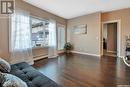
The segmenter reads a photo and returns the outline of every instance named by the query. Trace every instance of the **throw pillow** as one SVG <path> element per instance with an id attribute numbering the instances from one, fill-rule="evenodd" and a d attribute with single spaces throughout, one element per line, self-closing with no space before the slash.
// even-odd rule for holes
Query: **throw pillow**
<path id="1" fill-rule="evenodd" d="M 0 71 L 6 73 L 10 72 L 11 68 L 10 64 L 6 61 L 4 59 L 0 58 Z"/>
<path id="2" fill-rule="evenodd" d="M 1 83 L 1 87 L 27 87 L 27 84 L 19 78 L 11 74 L 3 73 L 0 74 L 1 78 L 0 76 Z"/>

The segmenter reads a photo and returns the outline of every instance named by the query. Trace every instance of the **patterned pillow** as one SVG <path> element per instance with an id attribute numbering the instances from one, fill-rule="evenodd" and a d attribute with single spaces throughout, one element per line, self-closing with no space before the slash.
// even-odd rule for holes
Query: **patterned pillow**
<path id="1" fill-rule="evenodd" d="M 11 68 L 10 64 L 6 61 L 4 59 L 0 58 L 0 71 L 6 73 L 10 72 Z"/>
<path id="2" fill-rule="evenodd" d="M 0 73 L 0 79 L 1 83 L 0 81 L 1 85 L 0 87 L 27 87 L 27 84 L 19 78 L 11 74 L 4 73 Z"/>

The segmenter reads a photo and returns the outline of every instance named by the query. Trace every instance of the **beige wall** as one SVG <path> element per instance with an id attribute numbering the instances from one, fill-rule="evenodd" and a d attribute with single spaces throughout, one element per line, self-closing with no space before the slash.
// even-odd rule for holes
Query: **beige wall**
<path id="1" fill-rule="evenodd" d="M 125 56 L 125 37 L 126 35 L 130 35 L 130 8 L 126 8 L 128 9 L 125 9 L 114 11 L 102 13 L 101 16 L 101 23 L 100 21 L 100 15 L 97 19 L 96 17 L 98 17 L 93 15 L 95 14 L 91 14 L 89 15 L 83 16 L 68 20 L 67 27 L 67 40 L 68 42 L 72 42 L 75 48 L 74 50 L 77 51 L 84 52 L 92 54 L 99 54 L 97 50 L 99 50 L 97 46 L 100 45 L 102 45 L 100 41 L 100 44 L 98 40 L 95 44 L 92 44 L 95 42 L 92 40 L 90 40 L 90 38 L 96 40 L 92 37 L 95 37 L 99 35 L 95 34 L 95 32 L 98 32 L 100 34 L 100 32 L 101 32 L 99 28 L 101 24 L 102 21 L 103 22 L 104 22 L 116 20 L 120 20 L 121 22 L 121 39 L 120 37 L 121 43 L 120 41 L 121 47 L 120 46 L 121 50 L 121 55 L 119 56 Z M 77 25 L 81 25 L 83 24 L 88 24 L 88 35 L 84 36 L 86 35 L 76 35 L 72 37 L 71 28 L 72 30 L 73 26 Z M 92 26 L 92 24 L 96 24 L 96 26 Z M 91 30 L 95 29 L 94 30 L 94 31 Z M 101 47 L 100 50 L 102 49 Z M 91 31 L 93 32 L 90 32 Z M 99 36 L 100 37 L 100 35 Z"/>
<path id="2" fill-rule="evenodd" d="M 8 30 L 9 32 L 8 28 L 9 28 L 7 24 L 8 24 L 8 18 L 0 18 L 0 57 L 1 57 L 7 60 L 8 62 L 9 60 L 9 52 L 8 39 Z"/>
<path id="3" fill-rule="evenodd" d="M 130 35 L 130 8 L 126 9 L 124 9 L 110 12 L 102 13 L 102 22 L 110 21 L 115 20 L 121 20 L 121 56 L 125 56 L 125 37 L 126 35 Z"/>
<path id="4" fill-rule="evenodd" d="M 107 24 L 107 51 L 112 52 L 116 52 L 117 48 L 117 23 L 109 23 L 111 24 Z"/>
<path id="5" fill-rule="evenodd" d="M 10 59 L 9 48 L 9 31 L 8 33 L 9 29 L 9 22 L 8 18 L 5 18 L 0 15 L 0 57 L 2 57 L 8 61 L 10 60 L 9 57 Z M 41 18 L 48 19 L 53 19 L 57 21 L 59 23 L 66 25 L 66 19 L 59 17 L 48 12 L 40 9 L 36 7 L 26 3 L 21 0 L 15 0 L 16 6 L 16 8 L 20 8 L 29 12 L 30 12 L 31 15 Z M 34 51 L 33 52 L 36 56 L 36 53 L 41 53 L 38 51 L 39 52 Z"/>
<path id="6" fill-rule="evenodd" d="M 95 14 L 91 14 L 75 18 L 68 20 L 67 27 L 67 41 L 72 43 L 74 47 L 74 51 L 82 52 L 91 54 L 100 55 L 100 33 L 101 25 L 100 27 L 101 23 L 101 13 L 93 13 Z M 80 25 L 84 25 L 82 24 L 87 24 L 87 34 L 85 35 L 73 35 L 71 31 L 73 28 L 75 26 Z"/>

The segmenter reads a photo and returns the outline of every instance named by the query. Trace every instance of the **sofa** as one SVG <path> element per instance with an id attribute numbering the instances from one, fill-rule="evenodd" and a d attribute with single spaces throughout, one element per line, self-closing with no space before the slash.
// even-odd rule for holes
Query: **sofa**
<path id="1" fill-rule="evenodd" d="M 45 76 L 41 73 L 28 64 L 24 62 L 20 63 L 12 65 L 11 66 L 11 70 L 10 74 L 12 74 L 18 77 L 27 83 L 28 87 L 61 87 L 53 81 L 47 77 Z"/>

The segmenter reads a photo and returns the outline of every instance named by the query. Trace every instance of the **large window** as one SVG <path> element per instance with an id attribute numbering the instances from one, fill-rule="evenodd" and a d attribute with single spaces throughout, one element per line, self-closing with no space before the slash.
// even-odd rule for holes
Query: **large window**
<path id="1" fill-rule="evenodd" d="M 32 18 L 32 46 L 35 47 L 44 47 L 48 46 L 48 35 L 49 37 L 48 25 L 47 21 L 43 20 L 35 19 L 37 18 Z"/>
<path id="2" fill-rule="evenodd" d="M 49 25 L 48 21 L 44 20 L 41 20 L 36 18 L 32 18 L 31 22 L 32 20 L 32 47 L 35 47 L 33 48 L 38 47 L 48 47 L 49 41 L 49 31 L 48 26 L 49 28 L 48 24 Z M 57 29 L 58 33 L 57 31 L 58 36 L 57 34 L 58 38 L 57 36 L 58 44 L 58 50 L 63 50 L 64 49 L 65 39 L 65 26 L 61 24 L 57 24 Z"/>
<path id="3" fill-rule="evenodd" d="M 59 24 L 57 25 L 58 33 L 58 50 L 63 50 L 64 49 L 65 41 L 65 26 L 61 24 Z"/>

